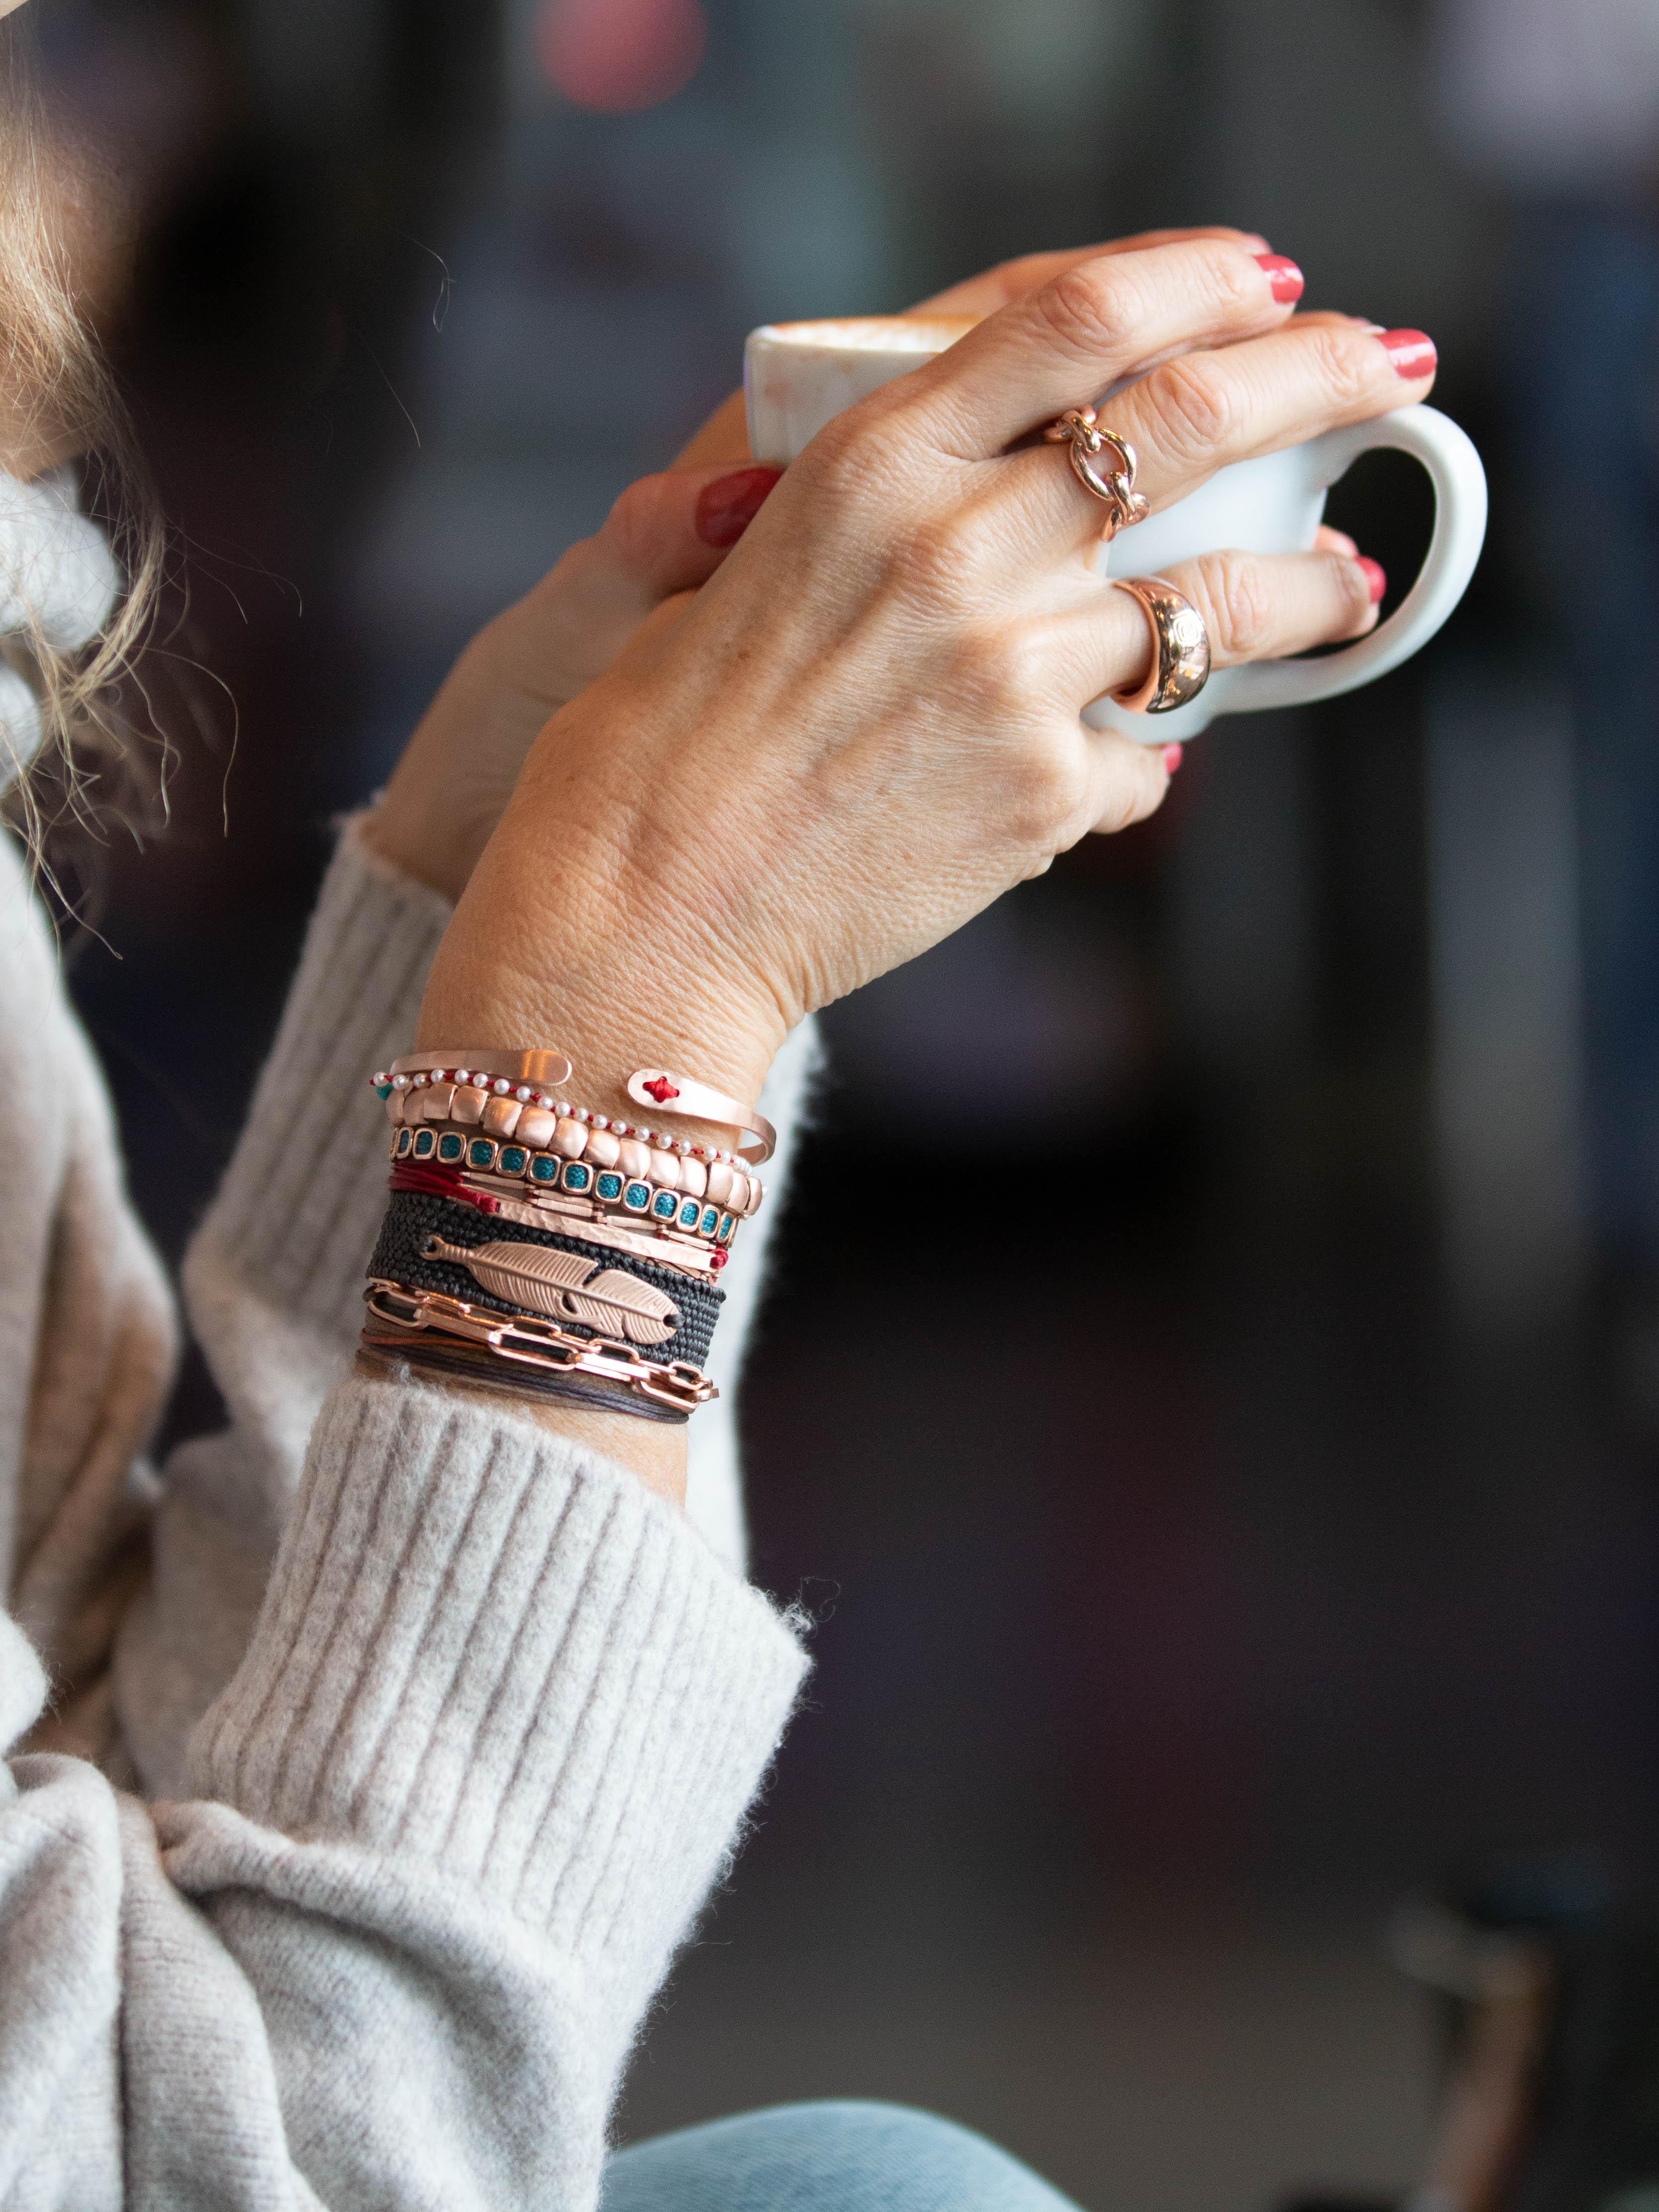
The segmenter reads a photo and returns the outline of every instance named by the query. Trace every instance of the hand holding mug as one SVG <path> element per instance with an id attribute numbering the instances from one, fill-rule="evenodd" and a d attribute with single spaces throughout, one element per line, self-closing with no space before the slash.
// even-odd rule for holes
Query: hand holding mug
<path id="1" fill-rule="evenodd" d="M 1167 787 L 1159 752 L 1081 720 L 1087 702 L 1141 681 L 1149 655 L 1142 610 L 1096 572 L 1100 514 L 1054 447 L 1029 441 L 1047 422 L 1129 378 L 1142 489 L 1170 506 L 1226 466 L 1382 415 L 1427 392 L 1432 351 L 1336 318 L 1291 319 L 1285 272 L 1237 242 L 1209 237 L 1083 261 L 988 317 L 947 350 L 842 413 L 800 454 L 714 577 L 692 599 L 664 607 L 599 680 L 550 721 L 464 896 L 431 979 L 424 1031 L 552 1038 L 591 1069 L 678 1065 L 738 1096 L 753 1096 L 781 1038 L 798 1018 L 933 945 L 1092 828 L 1117 829 L 1152 811 Z M 1365 568 L 1339 545 L 1305 554 L 1206 553 L 1173 577 L 1203 614 L 1218 665 L 1286 654 L 1370 628 L 1376 608 Z"/>
<path id="2" fill-rule="evenodd" d="M 1352 541 L 1321 527 L 1326 492 L 1364 451 L 1389 447 L 1413 454 L 1429 471 L 1436 493 L 1436 523 L 1428 554 L 1405 602 L 1379 632 L 1341 653 L 1311 663 L 1237 658 L 1219 681 L 1206 682 L 1202 646 L 1188 674 L 1186 704 L 1178 682 L 1160 691 L 1152 673 L 1141 690 L 1158 694 L 1148 720 L 1144 700 L 1099 699 L 1085 708 L 1085 720 L 1158 744 L 1194 735 L 1218 714 L 1314 702 L 1374 680 L 1419 650 L 1444 622 L 1466 590 L 1483 544 L 1487 505 L 1484 472 L 1473 445 L 1458 426 L 1432 409 L 1413 404 L 1232 462 L 1173 497 L 1136 489 L 1138 420 L 1146 398 L 1131 376 L 1094 406 L 1070 410 L 1043 433 L 1048 441 L 1071 444 L 1074 474 L 1109 511 L 1095 561 L 1101 574 L 1115 580 L 1164 578 L 1176 566 L 1226 549 L 1263 554 L 1336 551 L 1358 557 Z M 787 465 L 837 413 L 957 343 L 975 318 L 935 313 L 766 326 L 751 333 L 745 351 L 745 390 L 750 447 L 761 459 Z M 1433 347 L 1420 333 L 1368 325 L 1405 362 L 1415 354 L 1432 370 Z M 1174 595 L 1135 587 L 1149 605 L 1164 605 L 1202 640 L 1200 626 Z M 1295 295 L 1300 275 L 1279 257 L 1260 256 Z M 1385 582 L 1375 563 L 1364 563 L 1376 600 Z"/>
<path id="3" fill-rule="evenodd" d="M 459 897 L 510 795 L 532 742 L 548 719 L 600 675 L 647 618 L 667 600 L 703 585 L 741 536 L 779 476 L 777 468 L 751 466 L 741 391 L 711 416 L 668 469 L 629 484 L 596 535 L 573 546 L 525 598 L 492 621 L 468 646 L 414 734 L 376 814 L 370 836 L 388 858 L 452 898 Z M 912 312 L 978 319 L 1084 261 L 1198 237 L 1224 239 L 1256 251 L 1266 242 L 1228 228 L 1155 233 L 1087 248 L 1029 255 L 975 276 Z"/>

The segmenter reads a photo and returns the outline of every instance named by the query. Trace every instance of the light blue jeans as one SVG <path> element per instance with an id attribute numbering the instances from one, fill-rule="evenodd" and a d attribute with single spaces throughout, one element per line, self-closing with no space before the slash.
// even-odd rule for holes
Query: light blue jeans
<path id="1" fill-rule="evenodd" d="M 606 2168 L 600 2212 L 1077 2212 L 1072 2203 L 994 2144 L 953 2124 L 914 2110 L 871 2102 L 817 2102 L 763 2110 L 653 2139 L 617 2153 Z"/>

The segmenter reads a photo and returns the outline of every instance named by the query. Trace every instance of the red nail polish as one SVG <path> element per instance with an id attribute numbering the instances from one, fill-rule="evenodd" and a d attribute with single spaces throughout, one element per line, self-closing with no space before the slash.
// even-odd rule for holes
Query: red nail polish
<path id="1" fill-rule="evenodd" d="M 1300 298 L 1304 289 L 1304 280 L 1303 273 L 1294 261 L 1280 254 L 1262 253 L 1253 257 L 1269 279 L 1273 297 L 1278 304 L 1291 304 Z"/>
<path id="2" fill-rule="evenodd" d="M 774 466 L 753 466 L 718 479 L 706 485 L 697 498 L 694 521 L 698 537 L 709 546 L 725 550 L 736 544 L 746 530 L 783 472 Z"/>
<path id="3" fill-rule="evenodd" d="M 1366 580 L 1372 605 L 1380 604 L 1385 593 L 1387 584 L 1386 574 L 1381 564 L 1368 556 L 1358 556 L 1357 562 Z"/>
<path id="4" fill-rule="evenodd" d="M 1163 747 L 1162 758 L 1167 776 L 1173 776 L 1182 766 L 1183 756 L 1182 745 L 1179 743 L 1172 743 Z"/>
<path id="5" fill-rule="evenodd" d="M 1421 331 L 1402 328 L 1381 333 L 1381 341 L 1397 374 L 1407 380 L 1419 380 L 1433 374 L 1438 356 L 1433 341 Z"/>

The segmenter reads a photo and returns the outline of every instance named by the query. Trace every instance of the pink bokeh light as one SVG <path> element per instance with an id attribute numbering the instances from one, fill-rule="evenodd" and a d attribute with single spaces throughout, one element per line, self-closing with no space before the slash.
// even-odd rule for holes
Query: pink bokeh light
<path id="1" fill-rule="evenodd" d="M 574 104 L 604 113 L 633 112 L 660 104 L 688 84 L 702 62 L 707 43 L 707 24 L 700 0 L 544 0 L 538 27 L 538 44 L 543 68 L 550 83 Z"/>

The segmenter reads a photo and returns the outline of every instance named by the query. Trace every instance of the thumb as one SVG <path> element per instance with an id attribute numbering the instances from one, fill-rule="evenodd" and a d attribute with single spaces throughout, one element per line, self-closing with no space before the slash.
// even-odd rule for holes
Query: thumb
<path id="1" fill-rule="evenodd" d="M 735 469 L 729 465 L 670 470 L 635 482 L 619 496 L 599 535 L 598 548 L 648 604 L 700 586 L 710 577 L 747 528 L 782 472 L 775 467 L 749 464 Z"/>

